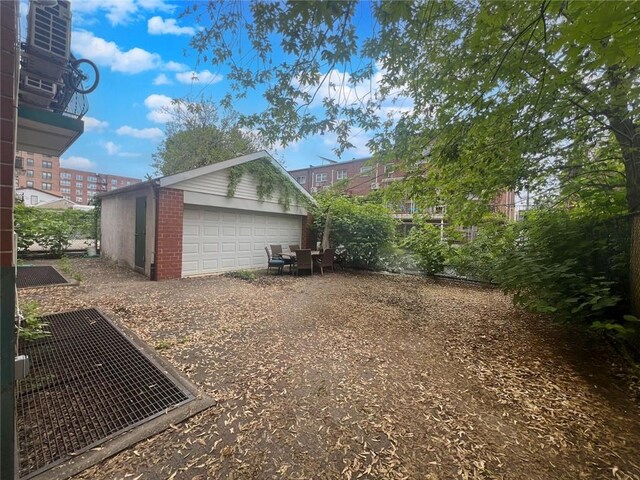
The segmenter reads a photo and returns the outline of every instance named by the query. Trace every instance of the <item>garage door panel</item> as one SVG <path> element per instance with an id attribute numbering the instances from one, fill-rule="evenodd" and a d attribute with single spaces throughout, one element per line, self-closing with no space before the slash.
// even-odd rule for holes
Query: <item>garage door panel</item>
<path id="1" fill-rule="evenodd" d="M 227 253 L 232 252 L 236 252 L 236 243 L 227 242 L 223 242 L 222 245 L 222 252 Z"/>
<path id="2" fill-rule="evenodd" d="M 217 243 L 203 243 L 202 246 L 202 253 L 218 253 L 219 251 L 219 244 Z"/>
<path id="3" fill-rule="evenodd" d="M 208 210 L 198 210 L 200 213 L 199 217 L 205 222 L 216 222 L 216 223 L 220 221 L 220 213 L 216 211 Z"/>
<path id="4" fill-rule="evenodd" d="M 281 244 L 286 251 L 289 244 L 300 243 L 301 229 L 301 217 L 286 215 L 238 212 L 228 210 L 185 205 L 184 217 L 183 256 L 183 276 L 222 272 L 240 268 L 261 268 L 266 266 L 267 259 L 264 247 L 271 244 Z"/>

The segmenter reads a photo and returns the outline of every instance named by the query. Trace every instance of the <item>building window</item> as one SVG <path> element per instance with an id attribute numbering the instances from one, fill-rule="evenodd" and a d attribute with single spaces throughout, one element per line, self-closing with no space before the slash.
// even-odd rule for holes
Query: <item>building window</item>
<path id="1" fill-rule="evenodd" d="M 70 195 L 63 195 L 63 198 L 67 200 L 70 200 Z"/>
<path id="2" fill-rule="evenodd" d="M 132 182 L 128 181 L 126 183 L 127 186 L 132 185 Z"/>
<path id="3" fill-rule="evenodd" d="M 337 180 L 342 180 L 347 178 L 347 171 L 345 170 L 339 170 L 336 175 Z"/>
<path id="4" fill-rule="evenodd" d="M 50 183 L 43 182 L 42 185 L 42 190 L 52 190 L 52 184 Z"/>
<path id="5" fill-rule="evenodd" d="M 51 161 L 47 161 L 43 160 L 42 163 L 42 167 L 45 168 L 51 169 L 52 167 L 52 163 Z"/>
<path id="6" fill-rule="evenodd" d="M 71 186 L 71 181 L 67 180 L 60 180 L 60 185 L 63 186 Z"/>
<path id="7" fill-rule="evenodd" d="M 69 188 L 62 188 L 60 189 L 61 193 L 65 194 L 69 194 L 71 193 L 71 189 Z"/>
<path id="8" fill-rule="evenodd" d="M 316 183 L 324 183 L 327 179 L 327 174 L 325 173 L 319 173 L 317 174 L 316 175 Z"/>
<path id="9" fill-rule="evenodd" d="M 37 195 L 31 195 L 30 205 L 37 205 L 39 201 L 39 199 Z"/>
<path id="10" fill-rule="evenodd" d="M 96 178 L 98 177 L 92 176 L 88 176 L 87 179 L 88 182 L 96 183 L 98 179 Z"/>
<path id="11" fill-rule="evenodd" d="M 302 185 L 306 184 L 306 176 L 298 176 L 300 177 L 296 177 L 296 181 L 300 184 Z"/>
<path id="12" fill-rule="evenodd" d="M 76 176 L 76 180 L 79 181 L 83 181 L 84 179 L 83 175 L 81 175 L 77 174 Z"/>
<path id="13" fill-rule="evenodd" d="M 360 173 L 368 173 L 372 171 L 373 169 L 373 167 L 369 165 L 363 165 L 360 169 Z"/>
<path id="14" fill-rule="evenodd" d="M 34 171 L 32 170 L 27 170 L 27 177 L 33 177 L 34 175 Z"/>
<path id="15" fill-rule="evenodd" d="M 82 184 L 84 183 L 78 182 L 76 184 L 76 188 L 78 189 L 82 189 L 84 185 Z"/>
<path id="16" fill-rule="evenodd" d="M 72 175 L 70 173 L 66 172 L 61 172 L 60 174 L 60 178 L 63 179 L 71 179 L 72 177 Z"/>
<path id="17" fill-rule="evenodd" d="M 88 189 L 91 190 L 95 190 L 97 189 L 97 185 L 93 183 L 89 183 L 87 186 Z"/>
<path id="18" fill-rule="evenodd" d="M 87 198 L 90 199 L 96 196 L 97 194 L 97 192 L 93 191 L 92 192 L 88 192 L 87 194 Z"/>
<path id="19" fill-rule="evenodd" d="M 82 203 L 83 201 L 83 197 L 81 196 L 76 196 L 76 203 Z"/>
<path id="20" fill-rule="evenodd" d="M 34 159 L 32 158 L 27 158 L 27 166 L 34 166 Z"/>
<path id="21" fill-rule="evenodd" d="M 42 178 L 46 180 L 51 180 L 52 178 L 52 172 L 42 172 Z"/>
<path id="22" fill-rule="evenodd" d="M 116 179 L 111 179 L 111 185 L 116 186 L 117 186 L 118 182 L 118 180 Z"/>
<path id="23" fill-rule="evenodd" d="M 100 182 L 101 184 L 105 184 L 107 183 L 107 179 L 103 177 L 100 178 Z"/>
<path id="24" fill-rule="evenodd" d="M 27 188 L 33 188 L 34 185 L 33 181 L 27 181 L 26 184 Z"/>

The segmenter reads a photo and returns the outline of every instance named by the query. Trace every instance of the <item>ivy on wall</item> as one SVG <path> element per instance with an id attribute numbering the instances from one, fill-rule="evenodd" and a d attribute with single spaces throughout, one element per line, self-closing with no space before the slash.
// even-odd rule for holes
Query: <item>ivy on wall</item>
<path id="1" fill-rule="evenodd" d="M 308 200 L 291 181 L 291 179 L 278 170 L 266 159 L 259 159 L 229 168 L 229 180 L 227 192 L 227 196 L 231 197 L 235 196 L 237 186 L 244 175 L 249 174 L 257 180 L 256 192 L 260 200 L 263 201 L 268 198 L 272 198 L 274 194 L 278 194 L 278 202 L 287 211 L 290 207 L 292 200 L 296 200 L 302 204 L 306 204 Z"/>

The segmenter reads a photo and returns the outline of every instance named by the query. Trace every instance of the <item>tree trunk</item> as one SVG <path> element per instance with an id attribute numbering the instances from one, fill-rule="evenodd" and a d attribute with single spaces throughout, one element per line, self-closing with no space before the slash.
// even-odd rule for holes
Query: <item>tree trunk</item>
<path id="1" fill-rule="evenodd" d="M 630 214 L 631 233 L 630 258 L 630 298 L 632 314 L 640 318 L 640 126 L 634 124 L 632 120 L 627 118 L 623 120 L 615 119 L 610 119 L 614 133 L 621 147 L 625 168 L 628 210 Z"/>

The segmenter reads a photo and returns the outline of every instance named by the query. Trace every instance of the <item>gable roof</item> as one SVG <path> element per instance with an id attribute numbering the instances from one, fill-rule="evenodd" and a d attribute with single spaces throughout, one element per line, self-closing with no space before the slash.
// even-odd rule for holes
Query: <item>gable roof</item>
<path id="1" fill-rule="evenodd" d="M 256 160 L 263 159 L 267 160 L 281 173 L 292 182 L 301 194 L 313 203 L 316 201 L 312 197 L 280 164 L 265 150 L 241 156 L 228 160 L 201 167 L 183 172 L 159 178 L 158 180 L 160 187 L 167 187 L 186 180 L 220 171 L 234 166 L 250 162 Z"/>
<path id="2" fill-rule="evenodd" d="M 61 195 L 57 194 L 50 191 L 43 190 L 33 187 L 21 187 L 16 189 L 16 193 L 21 193 L 25 191 L 35 191 L 39 193 L 43 193 L 61 199 L 65 198 Z"/>

